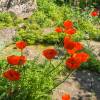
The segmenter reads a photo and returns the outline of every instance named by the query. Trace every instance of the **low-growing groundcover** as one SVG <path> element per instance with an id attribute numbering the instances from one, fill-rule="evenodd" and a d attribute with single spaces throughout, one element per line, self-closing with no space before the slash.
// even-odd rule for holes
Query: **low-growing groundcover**
<path id="1" fill-rule="evenodd" d="M 100 29 L 96 29 L 98 28 L 95 26 L 99 25 L 100 21 L 100 18 L 99 20 L 98 16 L 92 17 L 91 14 L 92 12 L 97 13 L 97 11 L 94 11 L 96 10 L 92 8 L 91 10 L 87 9 L 84 11 L 80 11 L 80 9 L 76 8 L 70 8 L 70 7 L 66 5 L 67 6 L 59 6 L 55 4 L 52 2 L 51 1 L 49 5 L 47 1 L 46 1 L 42 3 L 39 2 L 38 4 L 42 4 L 44 5 L 39 5 L 39 11 L 34 12 L 33 14 L 28 20 L 24 21 L 25 27 L 26 27 L 25 29 L 21 28 L 18 31 L 19 37 L 20 35 L 22 39 L 26 40 L 29 44 L 42 43 L 53 44 L 60 41 L 61 38 L 62 40 L 62 35 L 59 35 L 59 38 L 58 35 L 54 33 L 56 32 L 46 33 L 44 35 L 44 33 L 43 29 L 48 28 L 55 28 L 57 26 L 61 26 L 64 20 L 69 19 L 70 19 L 75 23 L 74 26 L 77 27 L 78 31 L 77 30 L 78 34 L 75 34 L 74 38 L 79 41 L 87 38 L 88 39 L 93 38 L 91 39 L 99 40 L 100 34 Z M 60 14 L 59 12 L 60 10 Z M 47 6 L 48 5 L 50 6 Z M 18 37 L 17 38 L 18 40 Z"/>
<path id="2" fill-rule="evenodd" d="M 79 42 L 73 40 L 73 34 L 78 34 L 76 33 L 77 29 L 74 26 L 73 22 L 69 20 L 66 20 L 64 23 L 64 27 L 58 28 L 57 26 L 56 31 L 58 35 L 61 31 L 62 32 L 65 34 L 64 41 L 63 39 L 60 43 L 65 46 L 62 47 L 62 52 L 64 52 L 64 54 L 63 56 L 59 56 L 59 52 L 54 48 L 48 48 L 42 52 L 44 57 L 45 57 L 45 61 L 41 63 L 39 63 L 39 61 L 38 56 L 36 59 L 35 57 L 33 61 L 27 61 L 27 59 L 23 54 L 23 50 L 27 45 L 27 43 L 23 41 L 20 41 L 16 42 L 16 47 L 20 49 L 20 56 L 16 55 L 12 55 L 8 56 L 6 61 L 2 61 L 0 67 L 1 78 L 0 81 L 0 99 L 3 100 L 46 100 L 51 100 L 52 91 L 66 80 L 67 80 L 72 73 L 77 69 L 80 68 L 81 64 L 85 63 L 90 59 L 90 55 L 84 51 L 84 45 Z M 56 79 L 59 74 L 64 71 L 66 74 L 65 79 L 61 82 L 57 81 Z M 61 99 L 64 100 L 71 100 L 71 94 L 66 94 L 66 93 L 62 95 Z M 56 45 L 59 47 L 59 44 Z"/>
<path id="3" fill-rule="evenodd" d="M 95 26 L 99 25 L 100 21 L 100 20 L 97 15 L 98 13 L 98 11 L 92 7 L 91 8 L 89 7 L 82 9 L 81 9 L 77 7 L 72 7 L 68 5 L 60 5 L 60 6 L 55 3 L 56 0 L 41 0 L 37 0 L 38 8 L 39 9 L 35 12 L 33 14 L 28 20 L 24 21 L 26 28 L 27 29 L 20 29 L 18 30 L 18 34 L 20 34 L 20 36 L 30 44 L 33 44 L 38 42 L 41 43 L 46 43 L 53 44 L 62 39 L 62 35 L 59 35 L 59 38 L 58 35 L 54 33 L 56 32 L 52 32 L 48 34 L 43 34 L 42 28 L 48 28 L 46 27 L 55 28 L 57 26 L 61 26 L 65 19 L 70 19 L 74 22 L 74 26 L 77 27 L 78 31 L 76 31 L 80 34 L 75 34 L 76 41 L 77 40 L 79 40 L 86 39 L 86 35 L 87 36 L 89 40 L 90 37 L 94 39 L 98 39 L 99 41 L 100 33 L 100 29 L 96 29 L 98 28 Z M 91 13 L 93 13 L 93 16 L 91 16 Z M 63 0 L 58 0 L 61 1 Z M 40 36 L 41 34 L 41 38 Z M 94 16 L 96 17 L 93 17 Z"/>

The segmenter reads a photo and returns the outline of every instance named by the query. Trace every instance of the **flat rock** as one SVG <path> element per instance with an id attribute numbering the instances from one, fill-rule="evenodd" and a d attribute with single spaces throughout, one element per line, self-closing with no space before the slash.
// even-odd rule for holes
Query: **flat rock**
<path id="1" fill-rule="evenodd" d="M 50 27 L 46 27 L 48 28 L 45 28 L 42 30 L 43 34 L 49 34 L 53 32 L 54 32 L 54 28 Z"/>
<path id="2" fill-rule="evenodd" d="M 1 11 L 6 11 L 15 13 L 18 17 L 25 18 L 27 18 L 32 15 L 32 13 L 37 7 L 36 0 L 1 0 L 0 3 L 0 11 L 3 12 Z"/>
<path id="3" fill-rule="evenodd" d="M 92 41 L 88 40 L 87 41 L 85 40 L 81 42 L 83 43 L 83 44 L 91 50 L 92 53 L 93 51 L 93 53 L 96 57 L 99 61 L 100 59 L 100 42 L 98 41 L 99 42 L 95 41 L 91 40 Z"/>
<path id="4" fill-rule="evenodd" d="M 53 46 L 49 46 L 39 45 L 35 45 L 33 46 L 28 46 L 23 50 L 23 54 L 27 57 L 28 60 L 32 60 L 37 57 L 40 57 L 38 59 L 40 64 L 41 61 L 44 61 L 45 57 L 42 55 L 42 51 L 46 49 L 47 48 L 55 48 Z"/>
<path id="5" fill-rule="evenodd" d="M 0 30 L 0 49 L 1 49 L 10 44 L 13 43 L 13 39 L 16 35 L 16 30 L 13 28 L 7 28 Z"/>

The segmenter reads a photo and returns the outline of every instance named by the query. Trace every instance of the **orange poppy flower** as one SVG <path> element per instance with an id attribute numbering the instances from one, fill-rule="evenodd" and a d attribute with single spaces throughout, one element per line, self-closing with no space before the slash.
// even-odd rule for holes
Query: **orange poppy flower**
<path id="1" fill-rule="evenodd" d="M 26 58 L 25 56 L 20 56 L 19 59 L 19 65 L 21 65 L 25 64 L 27 59 Z"/>
<path id="2" fill-rule="evenodd" d="M 66 20 L 64 23 L 64 27 L 68 29 L 73 27 L 73 22 L 69 20 Z"/>
<path id="3" fill-rule="evenodd" d="M 25 64 L 26 60 L 26 57 L 25 56 L 21 56 L 11 55 L 13 56 L 8 56 L 7 59 L 8 63 L 12 65 L 21 65 Z"/>
<path id="4" fill-rule="evenodd" d="M 48 59 L 50 60 L 54 58 L 57 54 L 57 51 L 54 49 L 47 49 L 43 51 L 43 55 Z"/>
<path id="5" fill-rule="evenodd" d="M 99 12 L 97 11 L 92 11 L 91 14 L 92 17 L 98 16 L 99 14 Z"/>
<path id="6" fill-rule="evenodd" d="M 71 98 L 69 94 L 65 94 L 62 96 L 62 100 L 71 100 Z"/>
<path id="7" fill-rule="evenodd" d="M 19 61 L 19 56 L 11 55 L 13 56 L 8 56 L 7 59 L 8 63 L 12 65 L 18 65 Z"/>
<path id="8" fill-rule="evenodd" d="M 16 47 L 20 49 L 24 49 L 26 46 L 27 45 L 26 42 L 22 41 L 18 41 L 17 43 L 16 41 Z"/>
<path id="9" fill-rule="evenodd" d="M 74 46 L 73 49 L 67 49 L 67 51 L 69 54 L 73 54 L 79 50 L 82 50 L 83 49 L 83 45 L 82 44 L 78 42 L 74 42 Z"/>
<path id="10" fill-rule="evenodd" d="M 58 34 L 59 33 L 63 31 L 61 27 L 57 27 L 55 30 Z"/>
<path id="11" fill-rule="evenodd" d="M 64 48 L 67 49 L 71 50 L 75 47 L 75 43 L 68 37 L 66 36 L 64 39 Z"/>
<path id="12" fill-rule="evenodd" d="M 71 35 L 76 33 L 76 29 L 74 28 L 70 28 L 63 31 L 67 34 L 70 34 Z"/>
<path id="13" fill-rule="evenodd" d="M 11 81 L 16 81 L 20 79 L 20 75 L 19 72 L 16 71 L 12 69 L 9 70 L 3 73 L 3 77 L 4 77 Z"/>
<path id="14" fill-rule="evenodd" d="M 82 50 L 83 49 L 83 45 L 79 42 L 75 42 L 75 50 Z"/>
<path id="15" fill-rule="evenodd" d="M 81 53 L 77 53 L 75 57 L 77 58 L 82 62 L 87 62 L 88 58 L 89 60 L 89 55 L 88 54 L 84 52 L 79 52 Z"/>
<path id="16" fill-rule="evenodd" d="M 80 60 L 79 60 L 75 57 L 70 57 L 72 58 L 68 58 L 66 62 L 66 64 L 68 68 L 73 70 L 79 68 L 81 64 Z"/>
<path id="17" fill-rule="evenodd" d="M 69 50 L 71 49 L 66 49 L 67 53 L 71 54 L 72 55 L 77 51 L 75 49 Z"/>

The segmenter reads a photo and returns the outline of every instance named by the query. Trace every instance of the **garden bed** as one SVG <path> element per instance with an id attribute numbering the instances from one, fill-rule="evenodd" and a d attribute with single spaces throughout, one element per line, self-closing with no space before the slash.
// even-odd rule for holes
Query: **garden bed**
<path id="1" fill-rule="evenodd" d="M 16 2 L 9 0 L 7 2 L 5 1 L 3 6 L 2 3 L 4 1 L 0 1 L 0 10 L 3 10 L 0 13 L 0 72 L 0 100 L 99 100 L 100 98 L 100 56 L 100 10 L 98 4 L 99 4 L 98 0 L 94 4 L 93 0 L 91 2 L 86 0 L 87 1 L 77 0 L 39 0 L 31 0 L 27 1 L 19 0 Z M 30 13 L 28 17 L 25 14 Z M 16 5 L 19 8 L 16 10 Z M 14 12 L 13 7 L 16 11 Z M 25 16 L 20 16 L 24 14 Z M 17 11 L 20 13 L 15 12 Z"/>

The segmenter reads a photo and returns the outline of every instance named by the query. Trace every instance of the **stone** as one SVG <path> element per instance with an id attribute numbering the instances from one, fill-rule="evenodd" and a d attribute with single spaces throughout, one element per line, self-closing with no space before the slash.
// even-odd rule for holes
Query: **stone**
<path id="1" fill-rule="evenodd" d="M 40 45 L 35 45 L 33 46 L 28 46 L 23 50 L 23 54 L 27 57 L 28 60 L 33 60 L 38 57 L 39 62 L 43 61 L 44 59 L 42 55 L 42 53 L 43 47 L 42 49 Z"/>
<path id="2" fill-rule="evenodd" d="M 54 28 L 50 27 L 46 27 L 48 28 L 45 28 L 42 30 L 43 34 L 49 34 L 54 32 Z"/>
<path id="3" fill-rule="evenodd" d="M 16 30 L 13 28 L 6 28 L 1 30 L 0 31 L 0 50 L 4 48 L 6 46 L 12 43 L 13 43 L 13 39 L 16 35 Z"/>
<path id="4" fill-rule="evenodd" d="M 86 41 L 87 40 L 81 42 L 85 47 L 90 48 L 91 51 L 99 61 L 100 59 L 100 42 L 92 40 L 88 40 Z"/>
<path id="5" fill-rule="evenodd" d="M 18 17 L 25 18 L 29 18 L 27 17 L 31 16 L 33 11 L 36 10 L 37 7 L 36 0 L 1 0 L 0 3 L 0 11 L 3 12 L 1 11 L 6 11 L 15 13 Z"/>
<path id="6" fill-rule="evenodd" d="M 55 48 L 53 46 L 49 46 L 39 45 L 35 45 L 31 46 L 27 46 L 23 51 L 23 53 L 27 58 L 29 60 L 33 60 L 38 57 L 38 63 L 42 63 L 45 59 L 45 58 L 42 54 L 43 50 L 45 50 L 47 48 Z"/>

